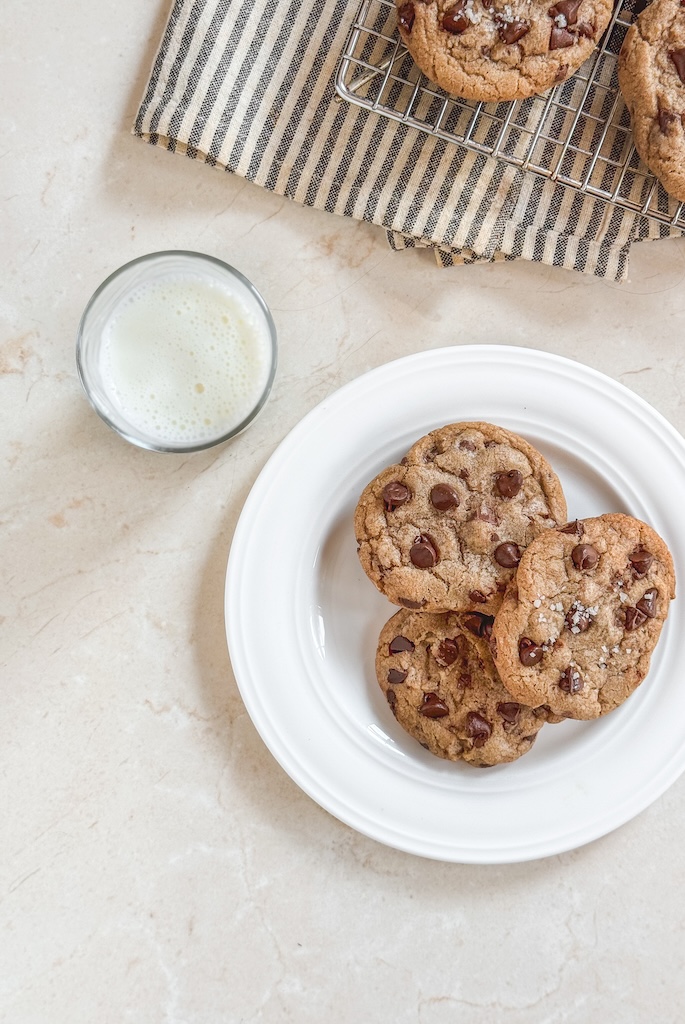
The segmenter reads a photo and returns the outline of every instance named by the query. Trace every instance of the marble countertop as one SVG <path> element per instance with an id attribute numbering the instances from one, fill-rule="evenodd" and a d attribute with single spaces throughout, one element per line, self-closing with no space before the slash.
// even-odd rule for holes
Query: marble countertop
<path id="1" fill-rule="evenodd" d="M 3 705 L 0 717 L 0 1020 L 13 1024 L 68 1024 L 385 1021 L 395 1024 L 539 1024 L 681 1020 L 685 989 L 682 890 L 685 885 L 685 778 L 622 828 L 579 849 L 527 864 L 470 866 L 426 860 L 386 847 L 341 823 L 303 793 L 270 755 L 247 714 L 231 669 L 222 617 L 226 562 L 236 522 L 249 490 L 273 450 L 306 413 L 346 382 L 396 357 L 442 346 L 487 343 L 528 346 L 574 358 L 616 379 L 652 404 L 681 432 L 685 429 L 685 240 L 675 239 L 634 247 L 628 283 L 617 284 L 524 262 L 439 270 L 425 251 L 390 252 L 380 229 L 298 206 L 222 172 L 142 144 L 129 131 L 168 8 L 161 0 L 108 6 L 70 0 L 60 5 L 8 4 L 3 8 L 0 130 L 0 421 L 2 425 L 0 641 Z M 271 400 L 250 431 L 226 445 L 193 456 L 163 456 L 130 447 L 97 419 L 81 392 L 74 361 L 75 328 L 91 291 L 117 266 L 143 253 L 171 248 L 200 250 L 230 262 L 256 283 L 271 307 L 279 335 L 280 363 Z"/>

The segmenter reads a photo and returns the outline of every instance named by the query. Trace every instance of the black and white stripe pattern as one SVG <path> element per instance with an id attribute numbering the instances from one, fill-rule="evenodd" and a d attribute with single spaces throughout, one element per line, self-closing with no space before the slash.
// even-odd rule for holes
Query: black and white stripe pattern
<path id="1" fill-rule="evenodd" d="M 669 229 L 508 165 L 471 152 L 337 100 L 334 87 L 335 72 L 356 10 L 349 0 L 175 0 L 132 131 L 141 138 L 240 175 L 294 201 L 384 226 L 392 247 L 431 246 L 440 265 L 521 258 L 618 279 L 625 277 L 631 240 L 669 235 Z"/>

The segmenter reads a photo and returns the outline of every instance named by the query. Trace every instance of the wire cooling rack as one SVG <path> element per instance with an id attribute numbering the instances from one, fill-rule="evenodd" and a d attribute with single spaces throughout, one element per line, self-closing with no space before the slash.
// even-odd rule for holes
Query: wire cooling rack
<path id="1" fill-rule="evenodd" d="M 521 101 L 486 104 L 451 96 L 430 82 L 418 69 L 397 34 L 395 0 L 362 0 L 337 71 L 335 88 L 342 99 L 455 144 L 509 163 L 621 208 L 644 215 L 657 222 L 685 230 L 685 205 L 668 196 L 640 159 L 633 145 L 629 115 L 618 88 L 617 59 L 626 31 L 644 4 L 644 0 L 624 0 L 618 3 L 600 45 L 574 76 L 545 94 Z"/>

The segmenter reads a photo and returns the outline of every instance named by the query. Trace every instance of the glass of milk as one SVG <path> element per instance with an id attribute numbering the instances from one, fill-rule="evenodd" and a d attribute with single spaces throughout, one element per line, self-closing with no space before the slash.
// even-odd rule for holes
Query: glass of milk
<path id="1" fill-rule="evenodd" d="M 77 333 L 77 367 L 84 390 L 97 413 L 124 438 L 140 447 L 161 452 L 190 452 L 205 449 L 234 437 L 250 425 L 266 403 L 275 375 L 277 359 L 276 329 L 268 308 L 255 287 L 234 268 L 210 256 L 188 251 L 168 251 L 145 255 L 121 267 L 103 282 L 88 302 Z"/>

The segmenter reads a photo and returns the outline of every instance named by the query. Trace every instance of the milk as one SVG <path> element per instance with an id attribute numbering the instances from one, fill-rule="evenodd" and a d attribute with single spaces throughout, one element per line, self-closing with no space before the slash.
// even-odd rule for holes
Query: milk
<path id="1" fill-rule="evenodd" d="M 257 405 L 268 383 L 271 365 L 271 339 L 263 314 L 231 286 L 190 273 L 180 272 L 153 278 L 134 287 L 113 310 L 103 329 L 101 360 L 102 385 L 132 426 L 162 445 L 210 443 L 236 429 Z"/>

